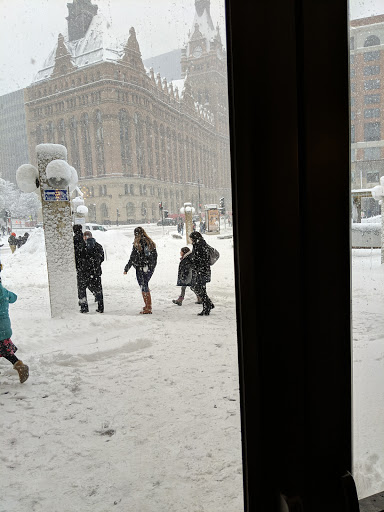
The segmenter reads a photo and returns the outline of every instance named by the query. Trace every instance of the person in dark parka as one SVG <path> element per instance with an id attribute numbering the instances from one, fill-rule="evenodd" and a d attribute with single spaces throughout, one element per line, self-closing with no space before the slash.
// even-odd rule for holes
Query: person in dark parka
<path id="1" fill-rule="evenodd" d="M 206 284 L 211 281 L 210 256 L 210 251 L 207 243 L 199 232 L 194 231 L 189 236 L 193 244 L 193 248 L 191 256 L 193 272 L 191 285 L 203 304 L 203 310 L 198 315 L 200 316 L 209 315 L 211 310 L 214 308 L 214 305 L 208 296 L 206 290 Z"/>
<path id="2" fill-rule="evenodd" d="M 181 306 L 183 301 L 185 297 L 185 293 L 187 286 L 191 287 L 191 291 L 195 291 L 191 285 L 192 281 L 192 259 L 190 258 L 191 250 L 187 247 L 183 247 L 180 252 L 180 261 L 178 269 L 178 273 L 177 286 L 181 286 L 181 290 L 180 295 L 177 300 L 172 300 L 173 303 Z M 197 295 L 197 305 L 202 303 L 199 297 Z"/>
<path id="3" fill-rule="evenodd" d="M 90 231 L 85 231 L 83 235 L 81 225 L 74 225 L 74 240 L 75 258 L 77 274 L 78 296 L 81 314 L 89 312 L 86 290 L 87 288 L 93 293 L 98 304 L 97 313 L 104 313 L 104 308 L 103 293 L 101 279 L 102 272 L 101 265 L 104 260 L 104 251 L 101 245 L 96 242 Z"/>
<path id="4" fill-rule="evenodd" d="M 141 289 L 144 302 L 145 305 L 140 313 L 141 314 L 152 314 L 152 303 L 150 290 L 148 285 L 157 264 L 157 253 L 155 244 L 142 227 L 138 227 L 134 229 L 134 239 L 132 251 L 128 262 L 124 269 L 124 274 L 126 274 L 132 265 L 136 270 L 136 278 Z"/>

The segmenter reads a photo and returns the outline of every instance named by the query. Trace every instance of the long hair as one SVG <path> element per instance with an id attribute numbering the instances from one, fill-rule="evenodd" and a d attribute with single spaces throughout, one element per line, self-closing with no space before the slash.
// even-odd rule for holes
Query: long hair
<path id="1" fill-rule="evenodd" d="M 156 245 L 151 238 L 150 238 L 142 227 L 138 227 L 134 229 L 134 234 L 135 236 L 133 244 L 135 248 L 139 251 L 143 250 L 141 243 L 143 239 L 145 240 L 147 244 L 149 249 L 152 250 L 157 247 L 156 246 Z"/>

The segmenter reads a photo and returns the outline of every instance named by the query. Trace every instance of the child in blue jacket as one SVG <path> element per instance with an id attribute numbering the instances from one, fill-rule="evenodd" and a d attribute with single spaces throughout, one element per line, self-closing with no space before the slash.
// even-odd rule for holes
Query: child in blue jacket
<path id="1" fill-rule="evenodd" d="M 9 303 L 14 303 L 17 299 L 17 295 L 3 287 L 0 280 L 0 357 L 3 357 L 12 363 L 14 369 L 19 373 L 19 379 L 21 383 L 25 382 L 29 376 L 29 367 L 16 357 L 15 354 L 17 347 L 12 343 L 11 338 L 12 332 L 8 309 L 9 309 Z"/>

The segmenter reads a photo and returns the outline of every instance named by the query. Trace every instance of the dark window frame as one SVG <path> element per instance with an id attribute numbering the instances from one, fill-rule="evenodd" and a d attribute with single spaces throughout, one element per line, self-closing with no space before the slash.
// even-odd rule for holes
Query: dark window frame
<path id="1" fill-rule="evenodd" d="M 350 257 L 350 163 L 348 11 L 347 2 L 339 0 L 261 3 L 226 1 L 229 63 L 230 117 L 237 309 L 245 506 L 246 511 L 280 510 L 280 494 L 285 494 L 292 504 L 302 501 L 304 511 L 358 511 L 356 491 L 352 477 L 351 388 Z M 279 208 L 271 209 L 271 195 L 258 193 L 260 176 L 254 169 L 263 169 L 264 176 L 273 176 L 273 183 L 284 183 L 284 216 Z M 332 201 L 327 201 L 327 218 L 332 218 L 332 231 L 326 228 L 323 209 L 317 206 L 324 203 L 324 190 L 318 186 L 326 169 L 332 177 Z M 254 220 L 249 205 L 257 205 L 257 212 L 271 212 L 271 219 L 260 225 L 251 245 L 249 234 L 254 231 Z M 318 353 L 325 343 L 328 363 L 326 373 Z M 284 125 L 284 137 L 279 138 L 279 151 L 276 153 L 276 128 Z M 270 39 L 268 19 L 273 19 L 278 38 Z M 268 77 L 268 88 L 257 78 L 260 66 Z M 247 93 L 250 82 L 254 85 L 252 105 Z M 258 62 L 258 66 L 248 66 L 249 53 Z M 323 36 L 323 26 L 328 26 L 326 45 Z M 274 268 L 273 273 L 266 273 L 265 268 Z M 263 119 L 263 123 L 255 123 L 255 118 Z M 285 86 L 281 88 L 282 75 Z"/>

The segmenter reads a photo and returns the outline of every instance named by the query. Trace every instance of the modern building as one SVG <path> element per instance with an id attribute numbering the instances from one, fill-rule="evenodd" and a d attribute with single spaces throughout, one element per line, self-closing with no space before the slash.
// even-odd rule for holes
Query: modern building
<path id="1" fill-rule="evenodd" d="M 379 184 L 380 177 L 384 175 L 384 14 L 360 19 L 352 20 L 350 24 L 350 50 L 351 112 L 351 182 L 352 190 L 363 190 L 372 188 Z M 373 198 L 361 197 L 363 215 L 370 216 L 380 213 L 379 205 Z"/>
<path id="2" fill-rule="evenodd" d="M 19 90 L 0 97 L 0 178 L 16 183 L 16 171 L 18 167 L 28 161 L 28 149 L 26 123 L 26 117 L 24 105 L 24 90 Z"/>
<path id="3" fill-rule="evenodd" d="M 141 222 L 159 219 L 159 202 L 172 214 L 177 213 L 184 202 L 192 202 L 197 211 L 207 203 L 218 203 L 221 196 L 226 198 L 226 203 L 230 208 L 230 164 L 227 92 L 226 54 L 222 44 L 219 30 L 214 28 L 210 13 L 210 0 L 195 0 L 196 12 L 192 34 L 188 43 L 182 51 L 181 64 L 183 78 L 174 82 L 144 67 L 135 30 L 131 28 L 125 45 L 119 46 L 110 32 L 109 22 L 97 13 L 98 7 L 89 0 L 75 0 L 68 4 L 68 38 L 59 33 L 57 43 L 33 82 L 25 91 L 28 142 L 31 161 L 35 158 L 35 146 L 40 143 L 57 143 L 65 145 L 68 151 L 68 162 L 77 169 L 89 212 L 89 220 L 101 223 L 113 223 L 118 218 L 121 223 Z"/>

